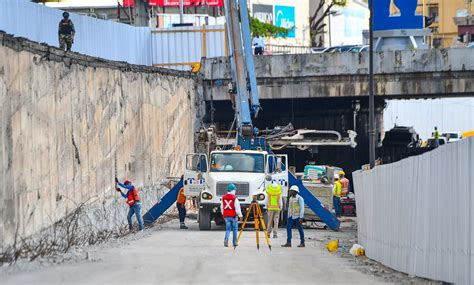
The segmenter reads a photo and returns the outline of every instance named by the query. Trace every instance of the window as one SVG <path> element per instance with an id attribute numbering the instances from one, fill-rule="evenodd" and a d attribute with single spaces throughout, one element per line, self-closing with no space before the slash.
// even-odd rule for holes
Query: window
<path id="1" fill-rule="evenodd" d="M 436 48 L 440 48 L 442 45 L 442 38 L 434 38 L 433 41 L 433 47 Z"/>
<path id="2" fill-rule="evenodd" d="M 439 20 L 439 12 L 438 5 L 428 6 L 428 17 L 431 17 L 433 20 L 433 22 L 438 22 Z"/>
<path id="3" fill-rule="evenodd" d="M 211 156 L 211 172 L 241 172 L 264 173 L 264 158 L 263 154 L 236 153 L 213 153 Z"/>

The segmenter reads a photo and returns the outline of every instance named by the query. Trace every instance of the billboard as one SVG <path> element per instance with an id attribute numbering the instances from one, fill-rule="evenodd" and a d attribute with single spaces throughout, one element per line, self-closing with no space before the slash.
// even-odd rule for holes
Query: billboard
<path id="1" fill-rule="evenodd" d="M 423 29 L 423 16 L 417 15 L 416 11 L 418 0 L 374 0 L 374 30 L 388 30 L 411 29 Z"/>
<path id="2" fill-rule="evenodd" d="M 287 36 L 289 38 L 295 38 L 295 8 L 291 6 L 275 6 L 275 18 L 274 25 L 278 27 L 287 28 L 285 29 L 290 29 L 290 31 Z"/>
<path id="3" fill-rule="evenodd" d="M 254 4 L 253 3 L 252 8 L 253 17 L 264 23 L 273 24 L 273 6 L 271 5 L 266 5 Z"/>

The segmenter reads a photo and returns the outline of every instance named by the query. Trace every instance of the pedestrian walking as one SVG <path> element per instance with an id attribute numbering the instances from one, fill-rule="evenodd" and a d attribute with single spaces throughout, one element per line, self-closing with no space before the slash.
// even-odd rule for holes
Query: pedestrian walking
<path id="1" fill-rule="evenodd" d="M 264 38 L 259 36 L 259 33 L 256 33 L 255 36 L 252 41 L 252 45 L 254 46 L 254 54 L 257 55 L 263 55 L 265 44 Z"/>
<path id="2" fill-rule="evenodd" d="M 268 185 L 266 190 L 267 196 L 267 203 L 266 207 L 267 207 L 268 222 L 267 229 L 268 235 L 269 237 L 273 231 L 273 238 L 278 238 L 278 230 L 280 213 L 282 208 L 282 193 L 280 184 L 275 181 Z"/>
<path id="3" fill-rule="evenodd" d="M 227 188 L 227 194 L 222 197 L 221 208 L 221 212 L 225 220 L 226 226 L 226 231 L 224 241 L 224 246 L 228 248 L 228 242 L 231 230 L 233 234 L 233 243 L 234 249 L 237 245 L 236 243 L 237 239 L 238 223 L 238 218 L 242 218 L 242 214 L 240 204 L 238 199 L 235 194 L 236 186 L 233 184 L 229 184 Z"/>
<path id="4" fill-rule="evenodd" d="M 297 247 L 305 247 L 304 232 L 302 224 L 304 216 L 304 200 L 299 194 L 299 187 L 295 185 L 290 187 L 289 196 L 290 194 L 288 205 L 288 210 L 287 233 L 287 240 L 286 244 L 282 245 L 282 247 L 291 247 L 292 231 L 293 225 L 295 224 L 297 225 L 300 237 L 300 243 Z"/>
<path id="5" fill-rule="evenodd" d="M 335 177 L 335 180 L 333 188 L 333 204 L 336 216 L 336 217 L 340 217 L 341 215 L 341 195 L 342 187 L 341 182 L 340 182 L 338 177 Z"/>
<path id="6" fill-rule="evenodd" d="M 73 22 L 69 19 L 69 15 L 68 11 L 63 13 L 63 18 L 59 23 L 58 31 L 59 45 L 60 49 L 64 50 L 66 48 L 67 51 L 70 51 L 73 43 L 74 42 L 75 30 Z"/>
<path id="7" fill-rule="evenodd" d="M 127 189 L 127 193 L 123 193 L 117 186 L 116 190 L 120 192 L 123 198 L 127 199 L 127 203 L 129 207 L 129 211 L 127 216 L 128 226 L 129 224 L 129 229 L 131 232 L 133 228 L 132 225 L 132 217 L 135 213 L 139 226 L 139 230 L 142 231 L 144 230 L 144 226 L 143 219 L 140 212 L 141 210 L 141 202 L 136 189 L 130 180 L 125 180 L 123 184 L 119 182 L 116 177 L 116 184 L 122 188 Z"/>
<path id="8" fill-rule="evenodd" d="M 185 205 L 186 201 L 186 197 L 184 194 L 184 188 L 181 188 L 178 194 L 176 206 L 179 214 L 180 228 L 181 229 L 188 229 L 185 224 L 186 210 Z"/>

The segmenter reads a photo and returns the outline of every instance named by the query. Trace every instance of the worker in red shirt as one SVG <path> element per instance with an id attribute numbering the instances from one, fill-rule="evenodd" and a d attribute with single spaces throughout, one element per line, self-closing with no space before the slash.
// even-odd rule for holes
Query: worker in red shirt
<path id="1" fill-rule="evenodd" d="M 140 212 L 141 208 L 141 203 L 135 187 L 130 180 L 125 180 L 123 184 L 119 182 L 117 178 L 116 179 L 117 185 L 128 190 L 125 194 L 117 186 L 116 190 L 120 192 L 123 198 L 127 199 L 127 203 L 129 207 L 129 211 L 127 217 L 128 225 L 131 232 L 133 228 L 132 225 L 132 218 L 135 213 L 139 226 L 139 230 L 142 231 L 144 230 L 144 226 L 143 219 Z"/>
<path id="2" fill-rule="evenodd" d="M 234 249 L 237 245 L 236 242 L 237 238 L 238 224 L 238 218 L 236 217 L 242 218 L 242 214 L 240 204 L 238 199 L 236 195 L 235 196 L 236 186 L 232 183 L 228 185 L 227 190 L 228 193 L 222 197 L 222 202 L 220 208 L 226 223 L 226 230 L 224 242 L 224 246 L 228 248 L 228 241 L 231 229 L 233 233 L 233 243 Z"/>
<path id="3" fill-rule="evenodd" d="M 185 226 L 186 208 L 185 207 L 186 197 L 184 194 L 184 188 L 181 188 L 178 194 L 176 206 L 179 214 L 180 228 L 181 229 L 187 229 L 189 228 Z"/>

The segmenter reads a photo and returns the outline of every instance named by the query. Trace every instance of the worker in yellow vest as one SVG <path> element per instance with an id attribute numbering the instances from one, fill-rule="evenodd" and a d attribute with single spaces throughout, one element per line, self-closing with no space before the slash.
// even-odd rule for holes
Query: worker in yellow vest
<path id="1" fill-rule="evenodd" d="M 280 212 L 282 208 L 282 193 L 280 184 L 274 181 L 270 184 L 269 184 L 266 190 L 267 196 L 267 205 L 266 203 L 268 218 L 268 222 L 267 229 L 269 237 L 273 230 L 273 239 L 278 237 L 277 229 L 278 231 Z"/>
<path id="2" fill-rule="evenodd" d="M 333 203 L 336 215 L 336 217 L 340 217 L 341 215 L 341 191 L 342 187 L 341 182 L 340 182 L 338 177 L 335 177 L 335 180 L 333 190 Z"/>
<path id="3" fill-rule="evenodd" d="M 346 197 L 349 191 L 349 187 L 350 181 L 345 177 L 345 173 L 344 171 L 340 171 L 339 174 L 339 180 L 341 184 L 341 197 Z"/>

